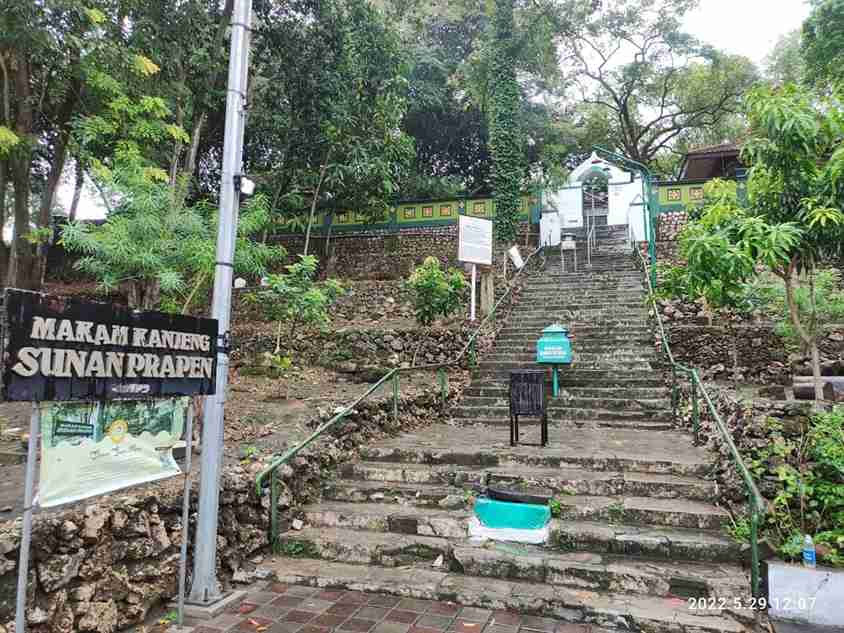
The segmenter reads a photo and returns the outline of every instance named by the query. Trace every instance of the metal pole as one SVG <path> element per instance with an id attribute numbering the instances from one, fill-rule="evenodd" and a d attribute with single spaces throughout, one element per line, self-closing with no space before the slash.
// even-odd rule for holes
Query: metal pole
<path id="1" fill-rule="evenodd" d="M 21 543 L 20 544 L 16 604 L 15 632 L 24 633 L 26 625 L 26 613 L 27 591 L 33 508 L 32 507 L 36 463 L 37 459 L 37 441 L 40 423 L 40 409 L 38 403 L 33 402 L 30 422 L 24 492 L 24 506 Z"/>
<path id="2" fill-rule="evenodd" d="M 184 474 L 182 520 L 180 557 L 178 607 L 178 623 L 180 627 L 184 625 L 184 611 L 186 580 L 187 554 L 189 535 L 189 518 L 191 487 L 191 470 L 192 448 L 193 421 L 194 413 L 192 397 L 187 407 L 185 428 L 186 438 L 186 452 Z"/>
<path id="3" fill-rule="evenodd" d="M 476 264 L 472 264 L 471 275 L 471 288 L 470 311 L 470 321 L 476 321 L 476 293 L 477 273 L 477 269 Z"/>
<path id="4" fill-rule="evenodd" d="M 235 190 L 235 177 L 241 170 L 249 48 L 248 32 L 251 22 L 251 0 L 235 0 L 232 21 L 221 188 L 212 317 L 218 320 L 223 343 L 218 349 L 215 395 L 207 398 L 203 419 L 201 476 L 192 587 L 188 601 L 201 604 L 213 603 L 222 597 L 221 587 L 216 577 L 216 549 L 224 412 L 229 363 L 227 344 L 229 331 L 234 254 L 239 200 L 239 192 Z"/>

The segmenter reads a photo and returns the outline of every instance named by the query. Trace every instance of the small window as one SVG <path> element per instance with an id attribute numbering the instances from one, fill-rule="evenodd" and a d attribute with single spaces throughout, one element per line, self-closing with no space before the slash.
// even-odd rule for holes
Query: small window
<path id="1" fill-rule="evenodd" d="M 425 218 L 432 218 L 433 216 L 433 207 L 423 207 L 422 210 L 422 216 Z"/>
<path id="2" fill-rule="evenodd" d="M 339 215 L 338 220 L 339 218 L 339 223 L 344 224 L 349 222 L 350 218 L 348 213 L 343 213 Z"/>
<path id="3" fill-rule="evenodd" d="M 416 216 L 416 211 L 415 207 L 408 207 L 404 208 L 404 218 L 407 219 L 414 219 Z"/>
<path id="4" fill-rule="evenodd" d="M 704 199 L 704 191 L 703 187 L 692 187 L 690 190 L 690 199 L 697 201 Z"/>
<path id="5" fill-rule="evenodd" d="M 440 208 L 440 216 L 443 217 L 450 217 L 452 214 L 452 209 L 450 205 L 442 205 Z"/>
<path id="6" fill-rule="evenodd" d="M 472 215 L 479 216 L 486 215 L 486 202 L 474 203 Z"/>
<path id="7" fill-rule="evenodd" d="M 667 194 L 667 198 L 669 202 L 678 202 L 682 201 L 682 193 L 681 189 L 677 188 L 669 188 Z"/>

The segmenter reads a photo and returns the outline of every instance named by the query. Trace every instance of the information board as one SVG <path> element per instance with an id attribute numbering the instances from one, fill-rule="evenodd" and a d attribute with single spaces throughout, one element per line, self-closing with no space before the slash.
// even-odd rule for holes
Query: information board
<path id="1" fill-rule="evenodd" d="M 2 329 L 3 374 L 2 395 L 6 401 L 53 401 L 164 398 L 182 395 L 207 395 L 215 392 L 218 325 L 216 320 L 150 311 L 135 311 L 121 306 L 75 299 L 68 299 L 19 290 L 7 289 L 3 292 Z"/>
<path id="2" fill-rule="evenodd" d="M 458 261 L 482 265 L 492 265 L 493 237 L 493 222 L 489 220 L 466 216 L 459 216 L 459 234 Z"/>
<path id="3" fill-rule="evenodd" d="M 172 454 L 172 449 L 179 444 L 184 433 L 188 398 L 149 401 L 126 401 L 94 403 L 50 403 L 41 405 L 41 455 L 38 506 L 50 507 L 88 498 L 124 488 L 176 476 L 182 473 Z"/>

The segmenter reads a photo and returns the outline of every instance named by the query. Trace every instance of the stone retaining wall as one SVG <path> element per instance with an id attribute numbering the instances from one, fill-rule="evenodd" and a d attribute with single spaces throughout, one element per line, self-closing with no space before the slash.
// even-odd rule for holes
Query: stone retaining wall
<path id="1" fill-rule="evenodd" d="M 684 211 L 671 211 L 673 212 L 660 213 L 656 218 L 656 238 L 658 242 L 667 241 L 676 241 L 680 232 L 684 227 L 688 219 L 688 214 Z"/>
<path id="2" fill-rule="evenodd" d="M 325 249 L 326 238 L 322 236 L 312 237 L 309 250 L 320 258 L 321 270 L 328 276 L 342 274 L 344 279 L 375 279 L 384 280 L 405 278 L 428 256 L 436 257 L 444 267 L 459 266 L 457 258 L 458 229 L 456 225 L 402 229 L 398 232 L 378 232 L 332 235 L 329 244 L 330 254 L 326 258 Z M 304 237 L 297 235 L 278 236 L 272 241 L 283 246 L 292 254 L 301 252 L 304 244 Z M 523 236 L 527 225 L 523 222 L 518 233 Z M 519 243 L 524 245 L 524 238 L 520 236 Z"/>

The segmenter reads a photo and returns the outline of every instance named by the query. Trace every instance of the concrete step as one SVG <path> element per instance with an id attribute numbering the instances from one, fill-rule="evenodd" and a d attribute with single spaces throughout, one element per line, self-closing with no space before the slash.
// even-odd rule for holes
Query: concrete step
<path id="1" fill-rule="evenodd" d="M 308 559 L 275 558 L 266 566 L 274 578 L 281 583 L 385 593 L 392 595 L 434 600 L 453 601 L 469 606 L 506 610 L 550 616 L 575 624 L 588 624 L 590 633 L 619 633 L 623 631 L 638 631 L 650 633 L 749 633 L 752 629 L 742 625 L 727 613 L 715 610 L 704 613 L 689 609 L 687 601 L 670 596 L 665 598 L 631 594 L 618 595 L 605 591 L 587 591 L 531 582 L 477 577 L 416 567 L 410 575 L 407 569 L 393 569 Z"/>
<path id="2" fill-rule="evenodd" d="M 609 398 L 598 395 L 573 396 L 569 393 L 564 393 L 557 397 L 550 398 L 548 402 L 548 412 L 566 411 L 570 409 L 596 409 L 614 411 L 636 412 L 652 414 L 661 414 L 670 413 L 671 405 L 669 398 Z M 465 394 L 458 405 L 462 410 L 477 407 L 479 414 L 481 409 L 490 408 L 502 408 L 507 409 L 509 405 L 509 399 L 501 396 L 476 396 Z"/>
<path id="3" fill-rule="evenodd" d="M 576 344 L 573 347 L 573 366 L 575 367 L 585 362 L 602 361 L 611 361 L 628 362 L 645 361 L 650 362 L 657 359 L 658 355 L 655 350 L 645 348 L 644 350 L 640 349 L 626 350 L 617 348 L 593 351 Z M 530 363 L 536 361 L 536 351 L 521 352 L 501 351 L 494 347 L 491 352 L 483 356 L 483 362 L 511 362 Z"/>
<path id="4" fill-rule="evenodd" d="M 358 503 L 385 503 L 443 509 L 452 509 L 465 510 L 471 506 L 473 487 L 465 488 L 439 484 L 403 483 L 401 479 L 396 481 L 362 479 L 344 479 L 327 484 L 323 491 L 323 498 L 329 501 L 346 501 Z M 384 467 L 375 465 L 363 465 L 358 470 L 349 470 L 352 475 L 358 474 L 362 477 L 403 476 L 402 472 L 397 473 L 383 472 Z M 478 485 L 475 494 L 482 494 L 484 485 Z M 434 473 L 428 473 L 433 477 Z"/>
<path id="5" fill-rule="evenodd" d="M 327 561 L 392 568 L 410 566 L 419 569 L 442 556 L 440 569 L 475 577 L 538 582 L 553 586 L 610 591 L 622 594 L 660 596 L 729 598 L 746 596 L 748 582 L 741 568 L 714 561 L 681 562 L 651 557 L 646 558 L 602 553 L 562 552 L 546 547 L 490 542 L 478 544 L 467 539 L 432 537 L 423 535 L 360 531 L 343 528 L 323 528 L 307 527 L 301 531 L 284 533 L 280 540 L 282 550 L 307 552 L 311 557 Z M 412 525 L 412 517 L 404 517 L 402 525 L 409 530 Z"/>
<path id="6" fill-rule="evenodd" d="M 640 594 L 657 597 L 729 599 L 731 605 L 733 596 L 744 596 L 747 592 L 748 580 L 742 568 L 722 563 L 699 562 L 692 565 L 667 561 L 582 552 L 552 553 L 542 547 L 491 542 L 483 546 L 470 545 L 466 546 L 455 545 L 452 552 L 456 568 L 468 575 L 543 583 L 550 585 L 584 589 L 588 591 L 605 591 L 615 594 Z"/>
<path id="7" fill-rule="evenodd" d="M 549 428 L 552 435 L 560 434 L 564 436 L 571 428 L 586 429 L 620 429 L 650 431 L 660 431 L 671 430 L 675 428 L 674 421 L 667 419 L 634 419 L 615 417 L 604 417 L 597 419 L 591 419 L 587 417 L 570 418 L 562 416 L 555 417 L 549 412 Z M 455 416 L 453 421 L 461 428 L 479 426 L 494 427 L 502 429 L 509 428 L 509 417 L 502 416 L 490 417 L 471 416 L 467 417 Z M 539 442 L 538 430 L 525 433 L 527 427 L 535 427 L 539 425 L 539 418 L 521 418 L 519 422 L 521 431 L 520 438 L 521 443 L 535 444 Z"/>
<path id="8" fill-rule="evenodd" d="M 727 555 L 736 552 L 739 545 L 713 528 L 670 525 L 670 521 L 681 519 L 688 523 L 698 520 L 707 523 L 724 520 L 725 514 L 708 515 L 704 511 L 705 504 L 690 501 L 649 499 L 621 500 L 614 506 L 618 522 L 599 516 L 598 503 L 609 503 L 603 498 L 588 497 L 578 514 L 568 506 L 563 506 L 563 518 L 551 520 L 549 549 L 638 555 L 671 560 L 698 560 L 720 562 L 728 561 Z M 471 509 L 445 511 L 422 507 L 381 503 L 357 503 L 326 502 L 302 508 L 305 524 L 310 533 L 329 543 L 334 541 L 332 530 L 342 531 L 342 542 L 327 547 L 335 555 L 318 557 L 345 562 L 381 564 L 389 567 L 413 562 L 410 557 L 422 550 L 422 560 L 433 560 L 441 554 L 447 554 L 450 541 L 468 540 L 469 521 L 474 515 Z M 621 522 L 623 517 L 651 510 L 651 524 Z M 386 543 L 389 560 L 372 558 L 375 552 L 364 550 L 376 544 L 381 551 Z M 408 547 L 402 536 L 424 537 L 424 547 Z M 694 504 L 701 508 L 695 513 L 684 513 L 678 508 L 684 504 Z M 287 532 L 288 537 L 301 539 L 301 531 Z M 676 539 L 664 540 L 670 534 L 676 535 Z M 417 546 L 421 543 L 415 539 L 410 543 Z M 613 549 L 618 547 L 626 549 L 620 552 Z M 340 556 L 339 551 L 349 552 Z"/>
<path id="9" fill-rule="evenodd" d="M 626 372 L 633 372 L 638 371 L 646 374 L 654 371 L 654 363 L 647 361 L 630 361 L 598 360 L 596 361 L 579 361 L 571 366 L 565 368 L 561 373 L 568 373 L 591 372 L 608 374 L 614 370 Z M 546 369 L 550 376 L 553 368 L 536 363 L 524 362 L 490 361 L 481 360 L 473 371 L 472 377 L 506 377 L 514 370 L 537 370 Z"/>
<path id="10" fill-rule="evenodd" d="M 732 562 L 741 560 L 741 546 L 726 535 L 718 531 L 708 531 L 679 528 L 609 524 L 602 522 L 570 520 L 553 521 L 552 540 L 558 549 L 564 551 L 585 551 L 681 561 Z"/>
<path id="11" fill-rule="evenodd" d="M 582 369 L 574 371 L 560 372 L 560 385 L 563 390 L 570 387 L 581 388 L 617 388 L 624 389 L 632 387 L 643 388 L 665 387 L 665 381 L 659 372 L 649 371 L 621 374 L 613 376 L 604 371 Z M 474 384 L 490 387 L 508 388 L 509 382 L 509 372 L 500 372 L 495 376 L 486 376 L 481 380 L 473 381 Z M 483 372 L 473 371 L 473 376 L 480 376 Z M 550 369 L 547 373 L 550 382 Z"/>
<path id="12" fill-rule="evenodd" d="M 601 398 L 663 398 L 670 399 L 670 389 L 661 385 L 650 387 L 589 387 L 574 387 L 568 386 L 563 389 L 560 397 Z M 465 389 L 462 397 L 483 397 L 500 398 L 507 403 L 509 396 L 509 385 L 504 382 L 499 384 L 492 384 L 476 383 Z"/>
<path id="13" fill-rule="evenodd" d="M 487 427 L 455 427 L 438 423 L 420 431 L 411 438 L 397 438 L 360 448 L 360 456 L 364 461 L 453 466 L 494 467 L 516 465 L 550 468 L 580 468 L 596 471 L 608 471 L 641 472 L 699 477 L 707 475 L 711 469 L 709 453 L 702 447 L 693 446 L 691 434 L 674 431 L 650 431 L 619 429 L 566 428 L 564 436 L 556 437 L 552 434 L 549 445 L 543 449 L 526 446 L 509 447 L 509 431 Z"/>
<path id="14" fill-rule="evenodd" d="M 560 519 L 567 520 L 599 521 L 612 524 L 639 525 L 653 525 L 718 531 L 729 519 L 729 515 L 723 510 L 705 502 L 682 499 L 659 499 L 627 496 L 611 497 L 585 496 L 579 495 L 556 498 L 560 505 Z"/>
<path id="15" fill-rule="evenodd" d="M 630 422 L 638 422 L 642 421 L 664 423 L 669 429 L 673 422 L 673 412 L 669 409 L 640 410 L 630 409 L 611 409 L 601 405 L 600 401 L 590 401 L 591 406 L 580 406 L 574 407 L 555 399 L 551 399 L 548 404 L 548 416 L 551 421 L 575 421 L 579 423 L 596 422 L 607 420 Z M 456 418 L 475 419 L 480 418 L 491 419 L 500 419 L 503 423 L 509 419 L 509 405 L 477 405 L 470 402 L 456 406 L 451 410 Z"/>
<path id="16" fill-rule="evenodd" d="M 545 490 L 548 496 L 571 495 L 652 497 L 660 499 L 676 499 L 685 498 L 700 501 L 710 501 L 715 495 L 715 483 L 696 477 L 634 472 L 564 468 L 545 468 L 514 464 L 482 468 L 472 466 L 411 464 L 383 462 L 361 462 L 344 466 L 341 479 L 328 484 L 324 493 L 326 499 L 337 501 L 359 501 L 408 504 L 444 508 L 466 508 L 472 494 L 481 494 L 489 487 L 516 489 L 522 487 Z"/>
<path id="17" fill-rule="evenodd" d="M 573 335 L 575 344 L 586 343 L 611 346 L 616 345 L 653 345 L 654 339 L 650 330 L 644 326 L 625 330 L 626 336 L 593 326 L 587 327 L 582 327 L 570 334 Z M 531 345 L 535 347 L 536 342 L 541 336 L 541 330 L 535 330 L 531 328 L 524 328 L 514 324 L 504 327 L 496 338 L 496 345 Z"/>

